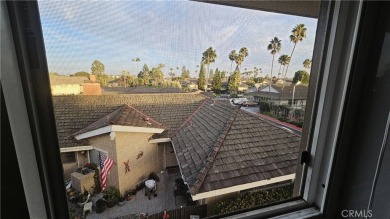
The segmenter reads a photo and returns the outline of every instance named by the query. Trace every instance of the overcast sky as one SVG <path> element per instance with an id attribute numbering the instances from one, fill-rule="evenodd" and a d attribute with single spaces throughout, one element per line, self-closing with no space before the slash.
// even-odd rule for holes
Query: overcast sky
<path id="1" fill-rule="evenodd" d="M 238 50 L 242 47 L 247 47 L 250 55 L 244 60 L 241 69 L 253 70 L 255 66 L 264 70 L 262 76 L 270 72 L 272 56 L 267 49 L 270 40 L 275 36 L 282 40 L 282 50 L 275 58 L 275 68 L 274 72 L 279 70 L 278 57 L 283 54 L 290 55 L 293 45 L 289 39 L 293 27 L 300 23 L 304 23 L 307 28 L 307 38 L 297 45 L 290 65 L 289 76 L 293 75 L 295 71 L 303 69 L 303 61 L 312 57 L 317 21 L 316 19 L 217 5 L 186 1 L 121 1 L 113 2 L 72 1 L 40 1 L 39 4 L 47 57 L 50 72 L 56 72 L 62 74 L 73 74 L 79 71 L 85 71 L 90 72 L 91 64 L 94 60 L 100 60 L 105 66 L 105 74 L 119 74 L 124 69 L 135 75 L 137 71 L 136 63 L 130 60 L 139 56 L 141 60 L 138 64 L 139 71 L 145 63 L 151 68 L 156 66 L 160 63 L 164 63 L 167 67 L 163 70 L 166 75 L 170 67 L 176 68 L 185 65 L 191 71 L 191 76 L 195 76 L 196 65 L 200 65 L 202 54 L 210 45 L 216 50 L 217 56 L 216 62 L 210 65 L 210 69 L 217 68 L 230 71 L 230 62 L 228 55 L 232 49 Z"/>

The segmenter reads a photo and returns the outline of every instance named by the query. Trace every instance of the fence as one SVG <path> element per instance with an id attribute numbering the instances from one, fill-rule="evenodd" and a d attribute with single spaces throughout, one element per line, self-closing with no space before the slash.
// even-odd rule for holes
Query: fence
<path id="1" fill-rule="evenodd" d="M 190 219 L 190 215 L 199 215 L 199 218 L 205 218 L 207 215 L 207 205 L 197 205 L 193 206 L 188 206 L 181 208 L 176 209 L 168 211 L 166 212 L 170 215 L 169 219 Z M 163 212 L 157 214 L 151 215 L 148 216 L 148 219 L 162 219 L 163 213 Z"/>

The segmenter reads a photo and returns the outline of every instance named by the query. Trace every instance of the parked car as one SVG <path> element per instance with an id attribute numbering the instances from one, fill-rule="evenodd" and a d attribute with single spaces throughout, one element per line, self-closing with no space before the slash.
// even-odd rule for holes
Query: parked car
<path id="1" fill-rule="evenodd" d="M 245 98 L 234 98 L 231 100 L 234 105 L 241 105 L 242 102 L 247 101 L 249 100 Z"/>
<path id="2" fill-rule="evenodd" d="M 250 107 L 257 107 L 259 104 L 257 102 L 251 101 L 244 101 L 240 103 L 241 106 Z"/>

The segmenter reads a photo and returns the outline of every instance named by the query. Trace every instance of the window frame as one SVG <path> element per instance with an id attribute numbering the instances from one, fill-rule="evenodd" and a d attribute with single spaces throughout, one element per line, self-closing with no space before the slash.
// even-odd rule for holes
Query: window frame
<path id="1" fill-rule="evenodd" d="M 42 31 L 40 25 L 38 7 L 36 2 L 25 2 L 19 4 L 27 4 L 29 11 L 29 18 L 32 22 L 33 28 L 37 28 L 36 37 L 39 42 L 37 46 L 39 50 L 39 62 L 41 69 L 33 69 L 26 44 L 20 19 L 17 14 L 15 2 L 1 2 L 1 14 L 2 46 L 2 84 L 21 173 L 30 215 L 33 218 L 59 218 L 68 217 L 64 185 L 59 148 L 56 133 L 55 123 L 48 118 L 54 118 L 53 108 L 51 100 L 47 66 L 43 43 Z M 302 195 L 284 202 L 241 213 L 233 212 L 234 218 L 254 218 L 275 216 L 283 214 L 292 217 L 305 213 L 311 217 L 323 214 L 326 196 L 330 192 L 328 184 L 330 179 L 335 149 L 344 107 L 357 34 L 363 5 L 362 1 L 353 2 L 339 1 L 322 1 L 317 30 L 322 29 L 322 33 L 317 31 L 316 43 L 314 50 L 312 69 L 319 69 L 319 74 L 312 74 L 307 102 L 313 104 L 306 104 L 304 127 L 310 127 L 302 135 L 300 151 L 309 151 L 311 160 L 302 166 L 298 165 L 297 178 L 302 179 L 302 183 L 296 185 L 293 192 L 298 195 L 302 190 Z M 63 197 L 53 198 L 53 194 L 63 193 Z M 36 83 L 44 85 L 43 89 L 34 87 Z M 42 120 L 44 114 L 46 118 Z M 300 214 L 295 211 L 300 210 Z"/>

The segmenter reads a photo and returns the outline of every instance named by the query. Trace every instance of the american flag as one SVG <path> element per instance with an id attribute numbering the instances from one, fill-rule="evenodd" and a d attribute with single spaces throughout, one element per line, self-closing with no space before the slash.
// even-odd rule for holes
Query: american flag
<path id="1" fill-rule="evenodd" d="M 114 161 L 107 156 L 106 153 L 103 153 L 99 152 L 100 169 L 101 169 L 100 173 L 101 179 L 101 185 L 102 191 L 104 191 L 106 187 L 107 177 L 108 174 L 113 165 L 115 164 Z"/>

